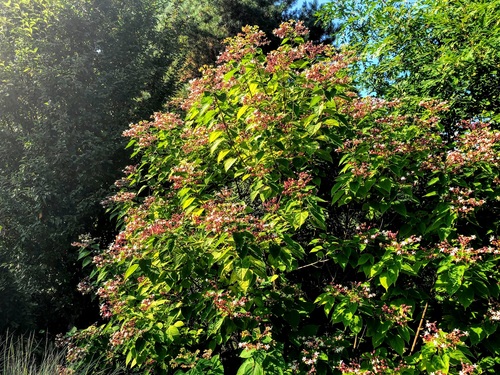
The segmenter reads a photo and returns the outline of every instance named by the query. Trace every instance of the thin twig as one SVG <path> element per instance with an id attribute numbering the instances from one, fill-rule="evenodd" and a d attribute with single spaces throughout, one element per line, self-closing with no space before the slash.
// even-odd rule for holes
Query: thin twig
<path id="1" fill-rule="evenodd" d="M 297 270 L 312 266 L 313 266 L 319 263 L 323 263 L 328 261 L 331 259 L 327 258 L 329 259 L 322 259 L 315 262 L 298 267 L 295 269 Z"/>
<path id="2" fill-rule="evenodd" d="M 419 333 L 422 327 L 423 321 L 428 307 L 428 303 L 427 301 L 423 311 L 422 316 L 420 320 L 419 325 L 417 329 L 413 343 L 410 351 L 410 355 L 413 353 L 414 349 L 415 348 Z"/>

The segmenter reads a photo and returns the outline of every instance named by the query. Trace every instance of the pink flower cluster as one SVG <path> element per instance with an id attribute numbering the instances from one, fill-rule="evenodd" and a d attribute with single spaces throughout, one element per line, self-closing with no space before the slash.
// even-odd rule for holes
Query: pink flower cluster
<path id="1" fill-rule="evenodd" d="M 326 336 L 308 336 L 310 337 L 300 336 L 296 338 L 302 342 L 304 347 L 301 351 L 301 363 L 309 368 L 307 374 L 316 374 L 316 365 L 320 354 L 326 351 L 332 351 L 338 354 L 342 352 L 345 348 L 342 346 L 338 346 L 339 342 L 345 339 L 342 333 L 336 336 L 324 335 Z M 296 360 L 295 360 L 289 365 L 294 373 L 299 373 L 300 363 Z"/>
<path id="2" fill-rule="evenodd" d="M 492 322 L 500 322 L 500 303 L 496 302 L 492 302 L 494 303 L 491 303 L 488 309 L 487 314 L 488 319 Z"/>
<path id="3" fill-rule="evenodd" d="M 119 233 L 112 244 L 101 254 L 94 256 L 93 262 L 97 267 L 101 267 L 106 264 L 110 264 L 114 262 L 122 260 L 139 254 L 139 249 L 133 246 L 129 246 L 127 239 L 127 235 L 133 231 L 131 229 L 128 224 L 126 230 Z M 132 225 L 133 225 L 134 230 L 136 226 L 140 226 L 138 222 L 134 221 Z"/>
<path id="4" fill-rule="evenodd" d="M 272 327 L 266 324 L 262 333 L 260 332 L 260 328 L 253 330 L 253 334 L 246 330 L 241 332 L 241 340 L 243 340 L 238 343 L 238 347 L 243 349 L 250 350 L 254 349 L 267 351 L 271 349 L 272 344 L 274 344 L 274 340 L 272 340 Z M 249 339 L 252 341 L 245 341 Z"/>
<path id="5" fill-rule="evenodd" d="M 400 306 L 390 306 L 385 303 L 382 307 L 382 312 L 384 316 L 387 320 L 391 321 L 396 324 L 402 326 L 406 325 L 411 319 L 410 315 L 413 307 L 405 304 L 401 304 Z"/>
<path id="6" fill-rule="evenodd" d="M 150 295 L 150 296 L 146 298 L 141 301 L 140 308 L 142 311 L 146 311 L 150 308 L 153 303 L 155 299 L 155 295 L 153 294 Z"/>
<path id="7" fill-rule="evenodd" d="M 243 105 L 247 105 L 252 106 L 263 104 L 263 103 L 270 104 L 272 97 L 264 93 L 260 92 L 256 92 L 255 94 L 245 94 L 242 98 L 241 100 Z"/>
<path id="8" fill-rule="evenodd" d="M 351 288 L 340 284 L 331 284 L 326 290 L 334 296 L 344 296 L 348 297 L 349 301 L 353 303 L 360 303 L 367 300 L 371 299 L 377 295 L 371 291 L 370 286 L 366 283 L 356 282 L 352 282 Z"/>
<path id="9" fill-rule="evenodd" d="M 441 101 L 433 99 L 432 100 L 428 100 L 422 101 L 418 105 L 434 113 L 438 112 L 447 111 L 449 108 L 449 104 L 445 101 Z"/>
<path id="10" fill-rule="evenodd" d="M 290 20 L 286 22 L 281 23 L 280 28 L 273 30 L 273 34 L 279 38 L 283 39 L 286 38 L 294 38 L 300 36 L 304 36 L 309 34 L 309 30 L 304 25 L 303 21 Z"/>
<path id="11" fill-rule="evenodd" d="M 129 340 L 137 336 L 142 334 L 142 331 L 136 328 L 136 320 L 129 320 L 122 325 L 119 330 L 113 333 L 110 338 L 110 343 L 112 347 L 115 347 L 123 344 L 127 340 Z"/>
<path id="12" fill-rule="evenodd" d="M 92 286 L 88 277 L 83 280 L 77 285 L 77 290 L 84 295 L 87 294 L 91 293 L 93 290 Z"/>
<path id="13" fill-rule="evenodd" d="M 235 37 L 226 39 L 226 49 L 219 57 L 217 61 L 218 64 L 232 61 L 240 61 L 245 56 L 256 52 L 256 48 L 263 45 L 270 44 L 264 32 L 260 31 L 257 26 L 248 26 L 248 25 L 242 28 L 242 33 L 240 33 Z"/>
<path id="14" fill-rule="evenodd" d="M 341 360 L 339 364 L 339 365 L 335 367 L 343 374 L 358 374 L 365 373 L 365 371 L 362 372 L 361 367 L 361 365 L 359 361 L 355 359 L 354 359 L 349 362 L 351 363 L 347 363 L 342 360 Z"/>
<path id="15" fill-rule="evenodd" d="M 398 232 L 394 232 L 389 230 L 385 230 L 381 231 L 368 227 L 364 224 L 357 228 L 360 241 L 365 245 L 372 243 L 378 242 L 378 246 L 382 248 L 391 248 L 398 255 L 415 255 L 417 247 L 421 241 L 422 237 L 414 235 L 398 241 Z"/>
<path id="16" fill-rule="evenodd" d="M 396 374 L 400 373 L 406 368 L 408 368 L 408 365 L 401 363 L 395 366 L 390 364 L 385 358 L 378 356 L 373 352 L 371 353 L 367 353 L 363 356 L 369 361 L 370 368 L 366 369 L 362 369 L 361 362 L 359 359 L 353 359 L 348 363 L 341 360 L 337 368 L 343 374 L 360 374 L 367 375 Z"/>
<path id="17" fill-rule="evenodd" d="M 200 180 L 204 173 L 202 170 L 198 169 L 196 165 L 192 163 L 187 163 L 173 167 L 170 174 L 169 179 L 173 184 L 173 188 L 177 190 L 187 185 L 192 184 L 197 184 Z"/>
<path id="18" fill-rule="evenodd" d="M 480 207 L 487 202 L 483 199 L 478 199 L 470 196 L 474 192 L 470 189 L 462 189 L 458 187 L 450 187 L 449 190 L 452 197 L 450 202 L 454 205 L 453 210 L 460 214 L 465 215 L 469 213 L 474 211 L 476 207 Z"/>
<path id="19" fill-rule="evenodd" d="M 388 101 L 380 98 L 372 97 L 366 97 L 362 98 L 355 98 L 349 102 L 347 107 L 343 108 L 343 112 L 349 115 L 355 119 L 360 119 L 365 117 L 381 109 L 398 107 L 399 101 L 396 100 L 392 101 Z"/>
<path id="20" fill-rule="evenodd" d="M 181 128 L 184 124 L 184 123 L 179 114 L 168 112 L 155 112 L 152 117 L 153 121 L 152 125 L 156 128 L 160 130 L 171 130 L 177 128 Z"/>
<path id="21" fill-rule="evenodd" d="M 105 319 L 109 319 L 113 314 L 110 306 L 106 303 L 102 303 L 100 306 L 100 313 L 101 317 Z"/>
<path id="22" fill-rule="evenodd" d="M 462 338 L 468 336 L 468 332 L 459 330 L 455 328 L 452 332 L 448 333 L 443 332 L 439 327 L 438 329 L 436 322 L 427 322 L 425 331 L 423 333 L 422 338 L 425 343 L 433 346 L 440 350 L 450 348 L 454 349 L 456 346 L 462 342 Z"/>
<path id="23" fill-rule="evenodd" d="M 273 213 L 279 210 L 280 206 L 280 203 L 277 197 L 274 197 L 270 199 L 263 202 L 263 209 L 267 212 Z"/>
<path id="24" fill-rule="evenodd" d="M 71 242 L 71 246 L 82 248 L 88 248 L 95 243 L 97 239 L 93 238 L 92 238 L 90 234 L 84 234 L 79 236 L 79 240 L 72 243 Z"/>
<path id="25" fill-rule="evenodd" d="M 117 276 L 113 279 L 107 280 L 97 291 L 97 295 L 102 299 L 106 300 L 115 299 L 118 297 L 118 293 L 119 289 L 123 284 L 123 281 L 121 277 Z"/>
<path id="26" fill-rule="evenodd" d="M 248 125 L 246 130 L 249 131 L 251 130 L 262 131 L 266 130 L 269 126 L 280 121 L 284 118 L 284 114 L 274 114 L 269 112 L 269 109 L 264 112 L 256 108 L 251 115 L 252 116 L 247 117 L 246 122 Z"/>
<path id="27" fill-rule="evenodd" d="M 459 375 L 468 375 L 473 374 L 476 370 L 478 365 L 474 364 L 461 362 L 461 367 L 463 368 L 459 371 Z"/>
<path id="28" fill-rule="evenodd" d="M 456 125 L 460 130 L 455 133 L 454 138 L 454 148 L 447 151 L 442 151 L 429 155 L 429 160 L 421 164 L 422 168 L 434 171 L 439 171 L 444 170 L 450 173 L 455 173 L 465 168 L 475 168 L 482 163 L 486 163 L 491 167 L 500 168 L 500 132 L 491 130 L 489 124 L 485 124 L 477 122 L 463 121 Z"/>
<path id="29" fill-rule="evenodd" d="M 234 298 L 229 291 L 224 292 L 218 291 L 210 291 L 205 294 L 205 298 L 210 298 L 213 304 L 218 311 L 231 319 L 240 318 L 249 318 L 253 315 L 249 312 L 245 311 L 244 307 L 248 301 L 247 297 L 243 296 L 239 298 Z"/>
<path id="30" fill-rule="evenodd" d="M 121 191 L 116 194 L 106 199 L 101 202 L 101 205 L 105 207 L 113 203 L 121 203 L 130 202 L 136 197 L 136 193 L 132 192 L 129 192 Z"/>
<path id="31" fill-rule="evenodd" d="M 206 127 L 185 127 L 181 133 L 181 137 L 184 141 L 182 148 L 183 151 L 186 155 L 196 151 L 208 144 L 209 139 L 209 135 L 211 130 Z"/>
<path id="32" fill-rule="evenodd" d="M 305 70 L 302 74 L 309 80 L 320 83 L 324 83 L 325 82 L 331 85 L 340 84 L 347 84 L 350 82 L 350 78 L 346 75 L 339 74 L 340 72 L 345 71 L 352 62 L 352 58 L 350 56 L 342 54 L 337 54 L 330 57 L 330 59 L 326 62 L 321 61 L 314 64 L 309 68 Z"/>
<path id="33" fill-rule="evenodd" d="M 178 214 L 173 214 L 170 219 L 158 219 L 144 228 L 140 235 L 140 241 L 145 240 L 153 236 L 158 236 L 163 234 L 166 232 L 171 232 L 181 226 L 184 222 L 185 217 L 183 212 Z"/>
<path id="34" fill-rule="evenodd" d="M 204 214 L 199 216 L 195 216 L 193 220 L 195 225 L 201 225 L 205 227 L 206 231 L 217 234 L 226 233 L 232 233 L 241 230 L 248 230 L 257 237 L 262 239 L 267 232 L 265 223 L 260 219 L 245 212 L 246 206 L 245 202 L 233 202 L 228 197 L 220 198 L 208 201 L 202 206 L 204 210 Z"/>
<path id="35" fill-rule="evenodd" d="M 493 238 L 490 242 L 490 246 L 484 246 L 479 248 L 475 248 L 469 244 L 476 239 L 476 235 L 467 236 L 459 235 L 458 238 L 451 243 L 447 240 L 443 241 L 437 245 L 439 252 L 452 257 L 455 262 L 472 263 L 483 260 L 484 256 L 489 254 L 494 255 L 500 255 L 500 241 L 495 241 Z"/>
<path id="36" fill-rule="evenodd" d="M 301 172 L 298 174 L 298 178 L 295 179 L 291 178 L 287 179 L 284 183 L 283 190 L 284 195 L 292 196 L 292 195 L 300 199 L 310 194 L 310 192 L 305 192 L 304 190 L 307 186 L 308 183 L 312 180 L 312 176 L 306 172 Z"/>
<path id="37" fill-rule="evenodd" d="M 457 148 L 460 151 L 453 151 L 448 154 L 447 159 L 447 164 L 454 166 L 455 168 L 459 168 L 463 166 L 472 166 L 477 163 L 483 162 L 493 166 L 500 167 L 500 132 L 491 130 L 488 124 L 474 124 L 469 131 L 459 138 L 456 142 Z"/>

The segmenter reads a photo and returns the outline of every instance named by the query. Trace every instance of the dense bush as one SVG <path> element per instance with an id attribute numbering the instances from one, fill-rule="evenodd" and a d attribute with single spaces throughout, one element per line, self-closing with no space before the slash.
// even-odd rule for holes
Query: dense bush
<path id="1" fill-rule="evenodd" d="M 113 213 L 122 223 L 122 230 L 108 249 L 98 251 L 90 238 L 81 244 L 84 261 L 96 265 L 91 281 L 80 284 L 84 291 L 98 293 L 105 323 L 72 333 L 69 359 L 74 367 L 99 354 L 108 361 L 124 359 L 130 367 L 140 367 L 145 373 L 238 374 L 350 373 L 380 374 L 455 373 L 466 374 L 495 371 L 499 367 L 500 347 L 497 329 L 500 320 L 499 289 L 500 133 L 475 120 L 461 120 L 454 134 L 446 134 L 438 116 L 447 106 L 440 102 L 422 102 L 418 108 L 370 97 L 361 98 L 352 93 L 346 69 L 353 55 L 304 41 L 308 32 L 301 23 L 289 22 L 274 31 L 283 41 L 279 48 L 265 55 L 260 48 L 267 40 L 257 28 L 246 27 L 241 35 L 230 40 L 216 68 L 205 68 L 202 78 L 192 82 L 189 96 L 174 111 L 155 114 L 151 121 L 140 122 L 125 132 L 140 162 L 126 169 L 126 176 L 116 184 L 122 188 L 112 199 Z"/>

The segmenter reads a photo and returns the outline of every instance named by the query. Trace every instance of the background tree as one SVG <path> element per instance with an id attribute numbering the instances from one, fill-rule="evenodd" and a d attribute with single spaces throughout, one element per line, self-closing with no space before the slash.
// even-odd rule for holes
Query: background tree
<path id="1" fill-rule="evenodd" d="M 111 1 L 60 3 L 56 1 L 2 3 L 5 23 L 2 29 L 2 73 L 1 127 L 3 138 L 11 141 L 2 143 L 2 192 L 0 200 L 3 231 L 1 241 L 2 253 L 9 257 L 8 265 L 19 287 L 37 308 L 32 320 L 40 329 L 50 326 L 61 330 L 71 321 L 79 314 L 74 297 L 76 258 L 69 245 L 78 233 L 98 232 L 105 237 L 106 224 L 100 222 L 103 212 L 98 203 L 114 180 L 124 155 L 119 135 L 128 118 L 132 117 L 140 91 L 151 73 L 144 64 L 155 15 L 154 8 L 146 8 L 136 2 L 122 3 L 119 7 Z"/>
<path id="2" fill-rule="evenodd" d="M 356 50 L 361 59 L 357 66 L 355 79 L 361 90 L 381 97 L 392 98 L 404 96 L 414 97 L 417 103 L 422 98 L 434 98 L 449 101 L 450 109 L 445 116 L 449 126 L 465 118 L 492 119 L 498 123 L 500 103 L 500 25 L 499 20 L 500 0 L 434 1 L 427 0 L 405 1 L 394 0 L 382 1 L 368 0 L 356 1 L 328 2 L 322 7 L 321 18 L 328 24 L 335 23 L 343 31 L 336 34 L 338 43 L 348 45 Z"/>

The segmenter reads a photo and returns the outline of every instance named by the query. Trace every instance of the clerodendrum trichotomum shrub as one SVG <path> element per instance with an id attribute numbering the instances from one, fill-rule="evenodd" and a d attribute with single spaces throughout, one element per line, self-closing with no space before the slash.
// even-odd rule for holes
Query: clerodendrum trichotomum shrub
<path id="1" fill-rule="evenodd" d="M 141 162 L 126 169 L 126 176 L 119 182 L 120 192 L 111 198 L 123 223 L 122 231 L 108 249 L 95 254 L 90 247 L 82 249 L 82 257 L 92 257 L 95 268 L 92 285 L 102 302 L 101 311 L 104 323 L 73 334 L 70 354 L 75 366 L 100 352 L 106 360 L 121 359 L 144 373 L 159 374 L 471 374 L 498 370 L 500 351 L 499 321 L 500 243 L 499 239 L 500 189 L 500 134 L 487 124 L 467 119 L 457 125 L 453 135 L 441 127 L 438 115 L 447 105 L 425 100 L 419 108 L 369 97 L 359 98 L 350 88 L 346 70 L 353 57 L 329 47 L 303 41 L 308 33 L 300 23 L 288 22 L 274 32 L 283 40 L 279 48 L 265 55 L 260 48 L 267 40 L 257 28 L 246 27 L 238 37 L 230 39 L 217 67 L 205 69 L 201 78 L 191 83 L 190 94 L 175 112 L 157 113 L 151 121 L 138 123 L 125 132 Z"/>

